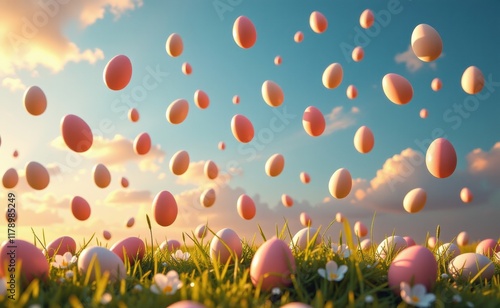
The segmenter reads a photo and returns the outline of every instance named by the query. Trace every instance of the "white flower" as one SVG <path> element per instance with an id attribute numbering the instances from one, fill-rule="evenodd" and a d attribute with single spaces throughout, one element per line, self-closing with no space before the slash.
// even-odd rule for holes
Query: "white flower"
<path id="1" fill-rule="evenodd" d="M 100 303 L 104 305 L 108 304 L 112 299 L 112 295 L 109 293 L 104 293 L 101 298 Z"/>
<path id="2" fill-rule="evenodd" d="M 467 300 L 466 304 L 468 307 L 473 308 L 474 306 L 474 304 L 472 302 L 468 301 Z"/>
<path id="3" fill-rule="evenodd" d="M 331 246 L 334 253 L 339 255 L 343 257 L 344 258 L 348 258 L 351 254 L 351 252 L 347 245 L 345 244 L 340 245 L 336 244 L 332 244 L 332 246 Z"/>
<path id="4" fill-rule="evenodd" d="M 162 264 L 163 267 L 166 267 L 167 265 L 166 261 L 165 263 L 164 261 Z"/>
<path id="5" fill-rule="evenodd" d="M 441 279 L 448 279 L 449 277 L 450 276 L 446 273 L 442 273 L 444 274 L 441 274 Z"/>
<path id="6" fill-rule="evenodd" d="M 136 284 L 138 285 L 135 285 L 133 289 L 134 291 L 139 292 L 143 290 L 143 288 L 140 284 Z"/>
<path id="7" fill-rule="evenodd" d="M 150 288 L 153 293 L 160 294 L 174 294 L 177 290 L 183 286 L 183 283 L 179 279 L 178 273 L 174 270 L 170 270 L 166 275 L 157 273 L 153 278 L 154 283 Z"/>
<path id="8" fill-rule="evenodd" d="M 371 295 L 367 295 L 366 297 L 365 295 L 365 303 L 373 303 L 374 299 L 375 298 Z"/>
<path id="9" fill-rule="evenodd" d="M 348 268 L 346 265 L 341 265 L 339 268 L 335 261 L 328 261 L 326 264 L 325 269 L 322 268 L 318 269 L 318 274 L 329 281 L 341 281 L 343 278 L 345 273 L 347 272 Z"/>
<path id="10" fill-rule="evenodd" d="M 182 252 L 182 250 L 176 250 L 176 252 L 171 254 L 172 258 L 173 258 L 179 261 L 187 261 L 190 257 L 190 253 L 188 252 Z"/>
<path id="11" fill-rule="evenodd" d="M 454 303 L 458 303 L 462 302 L 462 298 L 459 294 L 455 294 L 454 296 L 453 294 L 452 300 Z"/>
<path id="12" fill-rule="evenodd" d="M 0 278 L 0 296 L 2 296 L 6 294 L 7 292 L 7 282 L 5 278 Z"/>
<path id="13" fill-rule="evenodd" d="M 276 287 L 272 289 L 271 292 L 273 295 L 281 295 L 281 289 L 277 287 Z"/>
<path id="14" fill-rule="evenodd" d="M 431 293 L 426 293 L 426 289 L 424 285 L 420 284 L 415 284 L 412 288 L 407 282 L 401 282 L 400 286 L 401 290 L 400 294 L 402 299 L 408 304 L 413 305 L 417 307 L 429 307 L 431 303 L 435 300 L 435 295 Z"/>
<path id="15" fill-rule="evenodd" d="M 76 263 L 77 259 L 77 257 L 76 256 L 72 256 L 71 252 L 67 252 L 63 254 L 65 255 L 55 255 L 55 262 L 52 262 L 51 265 L 56 268 L 64 269 L 73 264 Z"/>
<path id="16" fill-rule="evenodd" d="M 67 270 L 69 271 L 66 271 L 65 275 L 66 279 L 70 280 L 71 279 L 73 278 L 74 274 L 75 273 L 71 270 Z"/>

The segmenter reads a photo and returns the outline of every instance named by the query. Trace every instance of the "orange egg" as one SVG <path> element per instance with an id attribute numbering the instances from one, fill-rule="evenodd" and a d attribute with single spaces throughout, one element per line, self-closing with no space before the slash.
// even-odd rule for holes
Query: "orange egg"
<path id="1" fill-rule="evenodd" d="M 238 115 L 233 116 L 231 123 L 231 128 L 233 135 L 238 142 L 247 143 L 249 142 L 253 139 L 254 135 L 254 129 L 252 124 L 250 120 L 244 116 L 240 114 L 236 114 Z"/>
<path id="2" fill-rule="evenodd" d="M 73 216 L 77 219 L 81 221 L 85 221 L 89 218 L 91 213 L 91 209 L 89 203 L 83 198 L 79 196 L 74 196 L 71 202 L 71 209 Z"/>
<path id="3" fill-rule="evenodd" d="M 7 189 L 11 189 L 15 187 L 17 185 L 19 178 L 18 174 L 16 169 L 13 168 L 9 168 L 4 174 L 2 178 L 2 182 L 3 186 Z"/>
<path id="4" fill-rule="evenodd" d="M 209 160 L 205 162 L 204 168 L 204 172 L 205 176 L 209 178 L 209 179 L 213 179 L 217 178 L 218 174 L 218 168 L 214 161 Z"/>
<path id="5" fill-rule="evenodd" d="M 277 55 L 274 59 L 274 64 L 277 65 L 281 65 L 282 61 L 282 57 L 278 55 L 278 57 Z"/>
<path id="6" fill-rule="evenodd" d="M 434 78 L 431 83 L 431 87 L 433 91 L 437 92 L 438 91 L 442 88 L 442 81 L 438 78 Z"/>
<path id="7" fill-rule="evenodd" d="M 333 89 L 340 85 L 342 81 L 343 77 L 343 70 L 341 64 L 337 63 L 331 63 L 324 71 L 322 77 L 322 81 L 324 86 L 328 89 Z"/>
<path id="8" fill-rule="evenodd" d="M 93 169 L 93 173 L 94 181 L 97 186 L 101 188 L 105 188 L 110 185 L 111 179 L 111 175 L 108 169 L 105 165 L 98 163 Z"/>
<path id="9" fill-rule="evenodd" d="M 170 57 L 177 57 L 181 55 L 183 51 L 183 42 L 182 38 L 179 34 L 175 33 L 172 33 L 168 38 L 166 42 L 166 50 Z"/>
<path id="10" fill-rule="evenodd" d="M 66 145 L 72 150 L 78 153 L 86 152 L 92 146 L 93 140 L 93 135 L 91 130 L 87 123 L 79 117 L 75 115 L 70 114 L 65 116 L 61 119 L 60 128 L 61 134 Z"/>
<path id="11" fill-rule="evenodd" d="M 123 188 L 127 188 L 129 186 L 129 182 L 127 178 L 123 177 L 122 176 L 121 183 L 121 184 Z"/>
<path id="12" fill-rule="evenodd" d="M 425 190 L 421 188 L 417 188 L 410 190 L 405 196 L 403 202 L 404 209 L 409 213 L 416 213 L 422 210 L 424 207 L 426 203 L 427 199 L 427 195 Z"/>
<path id="13" fill-rule="evenodd" d="M 214 189 L 213 188 L 209 188 L 202 192 L 202 193 L 200 196 L 200 202 L 203 206 L 207 208 L 212 206 L 215 203 L 216 199 L 216 194 Z"/>
<path id="14" fill-rule="evenodd" d="M 443 138 L 438 138 L 431 143 L 427 150 L 426 155 L 426 162 L 427 168 L 431 174 L 437 178 L 444 178 L 448 177 L 452 175 L 456 167 L 457 163 L 457 156 L 455 150 L 453 146 L 447 139 Z"/>
<path id="15" fill-rule="evenodd" d="M 188 62 L 184 62 L 182 65 L 182 70 L 183 74 L 188 75 L 192 74 L 192 67 Z"/>
<path id="16" fill-rule="evenodd" d="M 469 236 L 467 232 L 465 231 L 463 231 L 458 234 L 456 241 L 459 246 L 464 246 L 468 245 L 469 241 Z"/>
<path id="17" fill-rule="evenodd" d="M 254 25 L 250 19 L 245 16 L 239 16 L 235 21 L 233 25 L 233 32 L 232 30 L 234 40 L 239 47 L 246 49 L 251 48 L 255 43 L 257 38 L 257 34 L 256 29 Z"/>
<path id="18" fill-rule="evenodd" d="M 325 131 L 326 125 L 325 119 L 323 115 L 320 110 L 313 106 L 308 106 L 305 110 L 303 115 L 302 122 L 304 129 L 309 135 L 315 137 L 319 136 Z"/>
<path id="19" fill-rule="evenodd" d="M 419 114 L 422 119 L 423 119 L 427 118 L 428 114 L 428 110 L 424 108 L 422 109 L 421 109 Z"/>
<path id="20" fill-rule="evenodd" d="M 139 119 L 139 113 L 137 109 L 133 108 L 131 108 L 128 113 L 128 117 L 131 122 L 137 122 Z"/>
<path id="21" fill-rule="evenodd" d="M 280 154 L 273 154 L 267 161 L 265 167 L 266 174 L 271 177 L 275 177 L 281 174 L 282 171 L 284 167 L 285 162 L 284 157 Z"/>
<path id="22" fill-rule="evenodd" d="M 111 238 L 111 233 L 109 231 L 105 230 L 103 232 L 103 238 L 106 240 L 110 240 Z"/>
<path id="23" fill-rule="evenodd" d="M 362 47 L 360 46 L 358 46 L 354 48 L 352 52 L 352 59 L 356 62 L 360 62 L 364 57 L 364 51 Z"/>
<path id="24" fill-rule="evenodd" d="M 116 242 L 113 246 L 109 249 L 114 253 L 124 262 L 129 261 L 131 265 L 134 265 L 136 261 L 141 261 L 144 257 L 146 248 L 144 242 L 140 238 L 136 237 L 128 237 Z"/>
<path id="25" fill-rule="evenodd" d="M 64 255 L 64 253 L 69 252 L 74 255 L 76 251 L 76 243 L 74 239 L 68 236 L 63 236 L 56 239 L 49 243 L 46 247 L 46 252 L 50 259 L 51 258 L 55 255 Z"/>
<path id="26" fill-rule="evenodd" d="M 241 260 L 242 250 L 242 244 L 241 240 L 237 234 L 234 230 L 227 228 L 218 231 L 211 241 L 210 246 L 210 256 L 213 261 L 217 261 L 219 264 L 234 263 L 235 257 L 239 260 Z"/>
<path id="27" fill-rule="evenodd" d="M 134 217 L 130 217 L 127 221 L 126 223 L 126 227 L 131 228 L 135 223 L 135 219 Z"/>
<path id="28" fill-rule="evenodd" d="M 463 90 L 467 93 L 472 95 L 479 93 L 482 89 L 484 85 L 484 77 L 480 69 L 474 66 L 469 66 L 464 72 L 461 79 L 461 85 Z"/>
<path id="29" fill-rule="evenodd" d="M 346 95 L 348 98 L 352 100 L 356 98 L 358 94 L 357 88 L 353 85 L 349 85 L 346 91 Z"/>
<path id="30" fill-rule="evenodd" d="M 104 69 L 103 76 L 104 82 L 109 89 L 117 91 L 117 90 L 121 90 L 126 87 L 129 83 L 131 79 L 132 75 L 132 65 L 130 60 L 127 56 L 123 55 L 117 55 L 109 61 Z"/>
<path id="31" fill-rule="evenodd" d="M 311 29 L 316 33 L 322 33 L 326 31 L 328 26 L 328 22 L 325 16 L 321 13 L 317 11 L 315 11 L 311 13 L 309 21 Z"/>
<path id="32" fill-rule="evenodd" d="M 352 178 L 350 172 L 344 168 L 340 168 L 332 174 L 329 183 L 329 190 L 332 196 L 337 199 L 341 199 L 346 197 L 350 193 L 352 186 Z"/>
<path id="33" fill-rule="evenodd" d="M 255 204 L 252 198 L 245 194 L 241 194 L 243 195 L 240 195 L 237 201 L 237 211 L 240 217 L 246 220 L 250 220 L 254 217 L 256 213 L 256 209 Z"/>
<path id="34" fill-rule="evenodd" d="M 362 28 L 366 29 L 370 28 L 373 25 L 374 21 L 374 16 L 373 12 L 369 9 L 367 9 L 363 11 L 360 16 L 359 22 Z"/>
<path id="35" fill-rule="evenodd" d="M 50 180 L 50 176 L 46 168 L 42 165 L 37 162 L 32 161 L 26 165 L 25 170 L 26 179 L 30 187 L 37 190 L 42 190 L 46 188 L 49 184 Z"/>
<path id="36" fill-rule="evenodd" d="M 234 95 L 232 100 L 233 104 L 239 104 L 240 100 L 240 97 L 238 95 Z"/>
<path id="37" fill-rule="evenodd" d="M 136 137 L 133 144 L 134 152 L 139 155 L 144 155 L 148 153 L 150 151 L 151 147 L 151 139 L 148 133 L 144 132 L 143 132 Z"/>
<path id="38" fill-rule="evenodd" d="M 338 212 L 335 217 L 335 220 L 339 223 L 343 223 L 345 219 L 345 217 L 342 213 Z"/>
<path id="39" fill-rule="evenodd" d="M 185 150 L 180 150 L 173 155 L 170 161 L 169 166 L 172 173 L 176 175 L 180 175 L 184 174 L 187 170 L 189 166 L 190 162 L 190 158 L 188 152 L 184 151 Z"/>
<path id="40" fill-rule="evenodd" d="M 354 226 L 354 231 L 357 237 L 361 238 L 365 236 L 368 234 L 368 230 L 367 228 L 361 221 L 357 221 Z"/>
<path id="41" fill-rule="evenodd" d="M 16 149 L 13 153 L 13 157 L 16 158 L 17 158 L 19 154 L 17 150 Z"/>
<path id="42" fill-rule="evenodd" d="M 225 150 L 225 143 L 221 141 L 221 142 L 218 143 L 218 149 L 221 150 Z"/>
<path id="43" fill-rule="evenodd" d="M 302 226 L 306 227 L 310 227 L 312 224 L 312 220 L 309 214 L 302 212 L 299 217 L 300 222 Z"/>
<path id="44" fill-rule="evenodd" d="M 301 172 L 299 177 L 300 177 L 301 182 L 304 184 L 308 184 L 310 182 L 310 178 L 309 174 L 305 172 Z"/>
<path id="45" fill-rule="evenodd" d="M 403 105 L 409 103 L 413 96 L 413 90 L 412 86 L 409 81 L 405 78 L 397 74 L 389 73 L 384 76 L 382 82 L 383 91 L 388 99 L 392 102 L 399 105 Z"/>
<path id="46" fill-rule="evenodd" d="M 414 53 L 419 59 L 425 62 L 429 62 L 433 61 L 438 58 L 441 54 L 443 46 L 442 40 L 438 32 L 432 27 L 426 24 L 418 24 L 413 31 L 411 38 L 411 46 Z"/>
<path id="47" fill-rule="evenodd" d="M 462 188 L 460 195 L 461 200 L 465 203 L 469 203 L 473 201 L 473 195 L 470 189 L 466 187 Z"/>
<path id="48" fill-rule="evenodd" d="M 290 196 L 286 194 L 282 194 L 281 200 L 283 205 L 286 207 L 292 207 L 294 202 L 293 203 L 293 199 Z"/>
<path id="49" fill-rule="evenodd" d="M 294 41 L 297 43 L 299 43 L 303 41 L 304 36 L 302 32 L 300 31 L 299 31 L 295 33 L 294 37 Z"/>
<path id="50" fill-rule="evenodd" d="M 178 209 L 176 201 L 174 197 L 170 192 L 166 191 L 160 191 L 155 197 L 152 204 L 152 213 L 153 211 L 155 221 L 161 226 L 165 227 L 170 225 L 177 219 Z"/>
<path id="51" fill-rule="evenodd" d="M 203 91 L 201 90 L 197 90 L 194 94 L 194 101 L 197 107 L 201 109 L 205 109 L 209 106 L 210 102 L 209 96 Z"/>
<path id="52" fill-rule="evenodd" d="M 262 85 L 261 90 L 263 99 L 269 106 L 273 107 L 277 107 L 281 105 L 283 103 L 284 99 L 284 95 L 282 90 L 280 86 L 274 82 L 269 80 L 266 80 Z"/>
<path id="53" fill-rule="evenodd" d="M 374 145 L 374 136 L 371 130 L 366 126 L 361 126 L 357 131 L 354 137 L 354 145 L 357 151 L 364 154 L 364 153 L 368 153 L 373 149 Z"/>
<path id="54" fill-rule="evenodd" d="M 177 99 L 168 106 L 166 113 L 166 117 L 168 121 L 172 124 L 179 124 L 183 122 L 186 118 L 188 114 L 189 110 L 189 105 L 186 99 Z"/>
<path id="55" fill-rule="evenodd" d="M 32 115 L 37 116 L 42 114 L 45 112 L 47 105 L 47 100 L 45 95 L 43 91 L 37 86 L 31 86 L 25 91 L 24 96 L 24 100 L 23 98 L 25 109 Z"/>

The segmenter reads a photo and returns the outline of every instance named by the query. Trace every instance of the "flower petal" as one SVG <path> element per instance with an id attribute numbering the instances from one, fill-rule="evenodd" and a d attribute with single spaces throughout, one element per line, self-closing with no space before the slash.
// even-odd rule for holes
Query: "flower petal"
<path id="1" fill-rule="evenodd" d="M 318 274 L 323 278 L 324 278 L 328 277 L 326 275 L 326 270 L 323 268 L 319 268 L 318 270 Z"/>
<path id="2" fill-rule="evenodd" d="M 413 296 L 417 296 L 419 298 L 423 298 L 426 294 L 426 287 L 422 284 L 415 284 L 412 289 L 411 292 Z"/>
<path id="3" fill-rule="evenodd" d="M 151 285 L 150 289 L 153 293 L 157 294 L 161 294 L 162 293 L 157 285 Z"/>
<path id="4" fill-rule="evenodd" d="M 325 266 L 327 273 L 337 273 L 338 267 L 337 263 L 335 261 L 331 260 L 327 262 Z"/>
<path id="5" fill-rule="evenodd" d="M 176 279 L 178 280 L 179 278 L 178 274 L 175 270 L 171 270 L 165 275 L 167 276 L 163 275 L 169 280 Z"/>
<path id="6" fill-rule="evenodd" d="M 338 276 L 342 275 L 342 276 L 347 272 L 348 268 L 346 265 L 342 265 L 338 268 L 337 273 L 337 275 L 340 275 Z"/>
<path id="7" fill-rule="evenodd" d="M 155 284 L 161 289 L 162 289 L 167 285 L 168 281 L 168 279 L 166 275 L 159 273 L 157 273 L 153 278 L 154 284 Z"/>
<path id="8" fill-rule="evenodd" d="M 55 255 L 54 259 L 56 263 L 62 265 L 63 263 L 63 256 L 61 255 Z"/>

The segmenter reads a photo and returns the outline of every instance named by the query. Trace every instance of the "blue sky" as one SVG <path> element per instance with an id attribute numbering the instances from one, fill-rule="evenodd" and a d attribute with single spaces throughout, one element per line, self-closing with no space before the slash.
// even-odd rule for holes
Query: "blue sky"
<path id="1" fill-rule="evenodd" d="M 0 54 L 6 60 L 0 62 L 1 96 L 0 145 L 1 172 L 15 167 L 22 177 L 16 189 L 20 199 L 19 231 L 29 239 L 32 213 L 38 213 L 48 220 L 37 219 L 36 228 L 52 234 L 68 233 L 76 237 L 102 233 L 103 223 L 117 238 L 125 236 L 146 236 L 144 216 L 150 214 L 152 198 L 163 189 L 175 194 L 180 210 L 178 221 L 165 229 L 176 237 L 206 221 L 215 229 L 233 225 L 242 236 L 251 237 L 260 223 L 268 233 L 286 217 L 290 220 L 292 232 L 298 230 L 298 212 L 307 211 L 319 225 L 326 226 L 339 211 L 345 213 L 351 221 L 361 220 L 369 226 L 373 213 L 377 211 L 375 235 L 407 233 L 422 241 L 440 223 L 447 241 L 465 229 L 475 238 L 499 237 L 498 223 L 486 229 L 476 224 L 497 212 L 500 162 L 498 129 L 500 66 L 500 23 L 495 15 L 500 6 L 495 2 L 445 4 L 427 1 L 351 2 L 272 1 L 116 1 L 97 0 L 82 4 L 61 4 L 57 13 L 27 41 L 21 52 L 14 52 L 8 39 L 1 41 Z M 454 145 L 458 158 L 457 171 L 448 179 L 431 178 L 423 164 L 406 165 L 409 171 L 398 165 L 398 159 L 408 162 L 424 153 L 431 140 L 444 136 Z M 81 155 L 57 145 L 61 117 L 70 113 L 79 115 L 90 125 L 97 140 L 89 153 Z M 443 41 L 443 56 L 430 64 L 416 59 L 409 47 L 412 30 L 420 23 L 429 24 L 438 31 Z M 133 63 L 133 74 L 129 85 L 121 91 L 112 91 L 105 87 L 102 76 L 106 63 L 117 54 L 127 55 Z M 413 84 L 414 96 L 410 103 L 403 106 L 390 103 L 380 85 L 386 73 L 401 74 Z M 54 169 L 49 188 L 34 192 L 23 181 L 24 165 L 30 161 L 37 161 Z M 318 107 L 334 130 L 315 139 L 304 132 L 301 119 L 305 108 L 311 105 Z M 3 5 L 5 14 L 19 17 L 0 22 L 3 33 L 20 33 L 24 18 L 30 19 L 40 8 L 23 1 L 16 6 Z M 251 49 L 240 49 L 232 38 L 232 25 L 240 14 L 251 18 L 257 30 L 257 42 Z M 357 183 L 346 200 L 333 200 L 328 191 L 328 180 L 338 168 L 347 168 Z M 132 141 L 140 132 L 148 132 L 157 148 L 145 158 L 131 157 L 117 147 L 118 141 Z M 43 115 L 35 117 L 25 111 L 22 102 L 24 90 L 31 85 L 38 85 L 47 95 L 48 107 Z M 463 91 L 459 82 L 463 72 L 471 64 L 480 68 L 488 84 L 477 97 L 472 97 Z M 250 144 L 241 144 L 231 135 L 230 120 L 236 114 L 243 114 L 252 121 L 257 135 Z M 422 213 L 410 215 L 402 208 L 402 196 L 414 187 L 424 187 L 428 193 L 428 201 Z M 243 192 L 252 196 L 258 205 L 258 215 L 253 221 L 243 221 L 235 213 L 235 199 Z M 166 121 L 165 110 L 177 98 L 186 98 L 190 104 L 189 115 L 183 123 L 174 126 Z M 169 158 L 179 150 L 188 150 L 192 164 L 190 173 L 179 179 L 168 170 Z M 282 87 L 285 98 L 282 106 L 273 109 L 262 100 L 261 84 L 271 79 Z M 353 145 L 354 133 L 362 125 L 370 127 L 375 136 L 375 148 L 368 154 L 358 154 Z M 79 222 L 71 216 L 69 201 L 74 194 L 84 196 L 93 207 L 89 221 Z M 321 84 L 321 76 L 326 66 L 336 62 L 343 66 L 344 78 L 339 88 L 328 90 Z M 98 162 L 107 162 L 113 178 L 110 188 L 99 189 L 92 182 L 90 170 Z M 285 155 L 284 173 L 274 179 L 264 173 L 265 160 L 276 152 Z M 184 51 L 179 58 L 169 57 L 165 50 L 165 41 L 172 32 L 183 37 Z M 200 179 L 199 168 L 209 158 L 217 163 L 222 175 L 215 183 Z M 309 14 L 319 10 L 329 20 L 328 30 L 322 34 L 313 33 L 309 25 Z M 217 187 L 217 203 L 206 210 L 196 203 L 202 190 Z M 364 47 L 365 57 L 361 62 L 353 62 L 342 49 L 359 43 Z M 359 26 L 359 15 L 367 7 L 375 13 L 375 25 L 368 31 Z M 210 107 L 202 111 L 194 105 L 193 94 L 199 88 L 210 96 Z M 139 92 L 152 70 L 162 72 L 153 90 Z M 475 194 L 474 203 L 464 205 L 458 197 L 460 188 L 469 186 Z M 130 107 L 137 107 L 141 117 L 140 122 L 132 123 L 124 116 Z M 282 193 L 290 194 L 296 202 L 292 209 L 285 209 L 279 202 Z M 351 83 L 357 87 L 359 95 L 352 101 L 346 97 L 345 90 Z M 288 114 L 279 130 L 272 131 L 269 122 L 284 115 Z M 429 86 L 435 77 L 442 79 L 443 89 L 435 93 Z M 305 186 L 298 178 L 301 171 L 307 171 L 313 180 Z M 192 76 L 182 75 L 182 62 L 189 62 L 193 68 Z M 136 216 L 137 226 L 125 230 L 123 221 Z M 120 188 L 119 179 L 124 175 L 132 182 L 128 189 Z M 296 31 L 304 32 L 304 42 L 297 44 L 292 40 Z M 277 67 L 272 61 L 277 54 L 283 57 L 283 63 Z M 429 109 L 429 117 L 421 120 L 419 112 L 423 108 Z M 476 169 L 477 161 L 486 161 L 487 168 Z M 219 140 L 226 143 L 226 151 L 217 150 Z M 240 95 L 240 105 L 231 103 L 233 95 Z M 472 111 L 458 112 L 469 103 Z M 392 183 L 384 174 L 395 173 Z M 21 155 L 17 158 L 11 156 L 16 148 Z M 156 225 L 159 240 L 162 228 Z"/>

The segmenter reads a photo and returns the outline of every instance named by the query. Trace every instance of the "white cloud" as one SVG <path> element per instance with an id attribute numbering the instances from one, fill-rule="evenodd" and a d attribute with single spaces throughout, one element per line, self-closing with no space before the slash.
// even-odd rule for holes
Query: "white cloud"
<path id="1" fill-rule="evenodd" d="M 2 86 L 6 87 L 7 88 L 11 91 L 13 92 L 18 91 L 23 91 L 26 89 L 26 85 L 20 80 L 22 79 L 10 77 L 7 77 L 2 80 Z"/>
<path id="2" fill-rule="evenodd" d="M 350 111 L 344 112 L 342 105 L 337 107 L 333 108 L 331 112 L 325 116 L 326 122 L 326 127 L 324 133 L 326 135 L 333 133 L 340 130 L 345 129 L 352 126 L 356 123 L 355 114 L 357 114 L 361 111 L 356 107 L 352 107 Z"/>
<path id="3" fill-rule="evenodd" d="M 396 63 L 401 64 L 399 63 L 404 63 L 409 72 L 415 72 L 422 68 L 426 62 L 421 61 L 414 53 L 411 47 L 411 45 L 409 45 L 407 50 L 404 52 L 396 54 L 395 59 Z M 435 62 L 430 62 L 432 63 L 428 63 L 428 66 L 435 70 L 437 66 Z M 442 53 L 441 58 L 443 55 Z"/>

